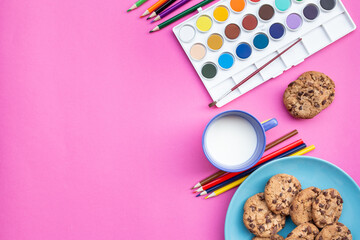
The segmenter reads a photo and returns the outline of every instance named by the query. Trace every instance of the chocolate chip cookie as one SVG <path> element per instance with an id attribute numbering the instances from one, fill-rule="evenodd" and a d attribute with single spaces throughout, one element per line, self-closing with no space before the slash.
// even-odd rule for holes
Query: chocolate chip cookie
<path id="1" fill-rule="evenodd" d="M 287 109 L 293 117 L 297 118 L 308 119 L 315 117 L 319 113 L 326 108 L 333 102 L 335 95 L 335 85 L 333 81 L 326 75 L 322 73 L 313 71 L 309 71 L 302 74 L 298 79 L 293 82 L 289 84 L 283 96 L 283 101 Z"/>
<path id="2" fill-rule="evenodd" d="M 261 238 L 263 237 L 255 237 L 251 240 L 283 240 L 285 239 L 281 236 L 277 234 L 271 237 Z"/>
<path id="3" fill-rule="evenodd" d="M 293 176 L 286 174 L 277 174 L 269 179 L 266 185 L 265 190 L 265 199 L 266 203 L 270 210 L 276 214 L 289 215 L 290 211 L 290 205 L 294 198 L 298 193 L 301 189 L 301 185 L 299 181 Z"/>
<path id="4" fill-rule="evenodd" d="M 316 238 L 316 240 L 339 240 L 337 239 L 344 240 L 352 240 L 352 237 L 351 232 L 344 224 L 337 222 L 336 223 L 329 225 L 323 228 Z"/>
<path id="5" fill-rule="evenodd" d="M 322 191 L 315 199 L 312 205 L 312 215 L 314 223 L 317 227 L 322 228 L 328 225 L 338 221 L 342 213 L 343 201 L 340 194 L 336 189 L 331 188 Z"/>
<path id="6" fill-rule="evenodd" d="M 318 229 L 314 224 L 308 223 L 303 223 L 295 228 L 292 232 L 290 232 L 285 240 L 292 240 L 301 239 L 310 240 L 314 240 L 317 235 L 319 234 L 319 230 Z"/>
<path id="7" fill-rule="evenodd" d="M 277 215 L 270 211 L 265 202 L 264 193 L 258 193 L 251 197 L 247 200 L 244 206 L 244 210 L 243 221 L 246 228 L 252 233 L 259 237 L 270 237 L 274 235 L 284 227 L 285 223 L 285 216 Z"/>
<path id="8" fill-rule="evenodd" d="M 310 222 L 312 221 L 312 204 L 316 197 L 317 197 L 321 190 L 315 187 L 310 187 L 305 189 L 298 193 L 299 194 L 295 197 L 290 206 L 290 215 L 293 222 L 297 225 L 299 225 L 303 223 Z"/>

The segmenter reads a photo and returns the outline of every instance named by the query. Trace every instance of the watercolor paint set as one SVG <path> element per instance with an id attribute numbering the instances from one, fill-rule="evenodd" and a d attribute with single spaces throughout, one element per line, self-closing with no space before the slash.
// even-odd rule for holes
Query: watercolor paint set
<path id="1" fill-rule="evenodd" d="M 273 62 L 265 69 L 216 104 L 217 108 L 222 106 L 270 79 L 278 76 L 288 69 L 300 63 L 306 58 L 354 30 L 356 26 L 340 0 L 222 0 L 205 10 L 198 9 L 199 13 L 189 19 L 174 27 L 173 31 L 213 100 L 217 99 L 248 75 L 256 70 L 263 64 L 268 61 L 301 37 L 301 42 Z"/>

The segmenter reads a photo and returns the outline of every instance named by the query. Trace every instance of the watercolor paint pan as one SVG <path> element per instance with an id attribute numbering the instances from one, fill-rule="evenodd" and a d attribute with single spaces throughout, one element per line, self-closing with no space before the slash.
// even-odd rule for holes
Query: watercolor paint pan
<path id="1" fill-rule="evenodd" d="M 248 75 L 252 73 L 262 65 L 301 37 L 303 40 L 288 52 L 283 55 L 262 71 L 230 94 L 215 106 L 220 107 L 265 82 L 280 75 L 286 70 L 300 63 L 313 54 L 356 29 L 356 26 L 340 0 L 222 0 L 205 10 L 199 9 L 197 14 L 174 27 L 173 31 L 178 40 L 213 100 L 217 99 Z"/>

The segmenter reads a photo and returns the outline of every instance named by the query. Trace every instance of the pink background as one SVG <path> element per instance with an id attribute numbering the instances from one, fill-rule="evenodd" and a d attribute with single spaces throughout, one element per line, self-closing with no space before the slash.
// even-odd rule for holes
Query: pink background
<path id="1" fill-rule="evenodd" d="M 360 133 L 359 126 L 360 50 L 354 46 L 359 46 L 360 32 L 356 31 L 309 58 L 303 63 L 220 109 L 210 109 L 206 106 L 211 100 L 169 27 L 151 35 L 146 33 L 155 26 L 137 17 L 155 1 L 150 1 L 136 11 L 125 13 L 134 1 L 96 0 L 43 0 L 21 1 L 1 0 L 0 5 L 0 215 L 0 240 L 81 239 L 222 239 L 226 209 L 235 190 L 211 200 L 195 199 L 189 189 L 200 179 L 214 172 L 214 168 L 204 157 L 201 146 L 201 136 L 206 123 L 216 114 L 229 109 L 241 109 L 251 113 L 261 120 L 276 117 L 280 125 L 267 134 L 270 141 L 296 128 L 302 137 L 308 145 L 315 144 L 317 148 L 311 155 L 325 159 L 339 166 L 360 183 L 357 141 Z M 296 120 L 289 116 L 282 103 L 282 94 L 286 86 L 303 72 L 310 70 L 322 71 L 332 77 L 336 84 L 336 99 L 329 108 L 312 120 Z M 360 26 L 359 1 L 342 0 L 356 22 Z"/>

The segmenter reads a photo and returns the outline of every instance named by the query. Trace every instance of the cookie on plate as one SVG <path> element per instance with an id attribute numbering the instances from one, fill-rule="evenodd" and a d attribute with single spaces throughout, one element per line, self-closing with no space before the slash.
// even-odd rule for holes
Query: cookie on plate
<path id="1" fill-rule="evenodd" d="M 309 223 L 305 223 L 298 226 L 291 232 L 290 232 L 285 240 L 292 240 L 301 239 L 310 240 L 314 240 L 317 235 L 319 234 L 319 230 L 318 229 L 314 224 Z"/>
<path id="2" fill-rule="evenodd" d="M 285 239 L 281 236 L 277 234 L 276 235 L 269 237 L 261 238 L 263 237 L 255 237 L 251 240 L 283 240 Z"/>
<path id="3" fill-rule="evenodd" d="M 342 213 L 343 201 L 340 194 L 336 189 L 331 188 L 322 191 L 312 204 L 312 213 L 313 221 L 317 227 L 322 228 L 328 225 L 338 221 Z"/>
<path id="4" fill-rule="evenodd" d="M 299 225 L 303 223 L 310 222 L 312 221 L 312 204 L 315 198 L 317 197 L 321 190 L 315 187 L 309 187 L 299 192 L 292 202 L 290 206 L 290 215 L 293 222 L 297 225 Z"/>
<path id="5" fill-rule="evenodd" d="M 270 210 L 276 214 L 289 215 L 290 211 L 290 205 L 294 198 L 298 193 L 301 189 L 301 184 L 294 176 L 286 174 L 277 174 L 270 178 L 266 185 L 265 190 L 265 200 Z"/>
<path id="6" fill-rule="evenodd" d="M 344 240 L 352 240 L 352 237 L 351 232 L 344 224 L 337 222 L 336 223 L 329 225 L 323 228 L 316 238 L 316 240 L 339 240 L 337 239 Z"/>
<path id="7" fill-rule="evenodd" d="M 246 202 L 244 206 L 244 210 L 243 221 L 246 228 L 252 233 L 259 237 L 270 237 L 274 235 L 279 231 L 285 226 L 285 216 L 277 215 L 270 211 L 265 202 L 264 193 L 258 193 L 249 198 Z"/>
<path id="8" fill-rule="evenodd" d="M 292 116 L 296 118 L 309 119 L 314 117 L 327 107 L 333 102 L 335 95 L 335 85 L 333 81 L 326 75 L 322 73 L 314 71 L 304 72 L 296 81 L 290 83 L 284 93 L 283 97 L 283 101 L 287 109 Z"/>

